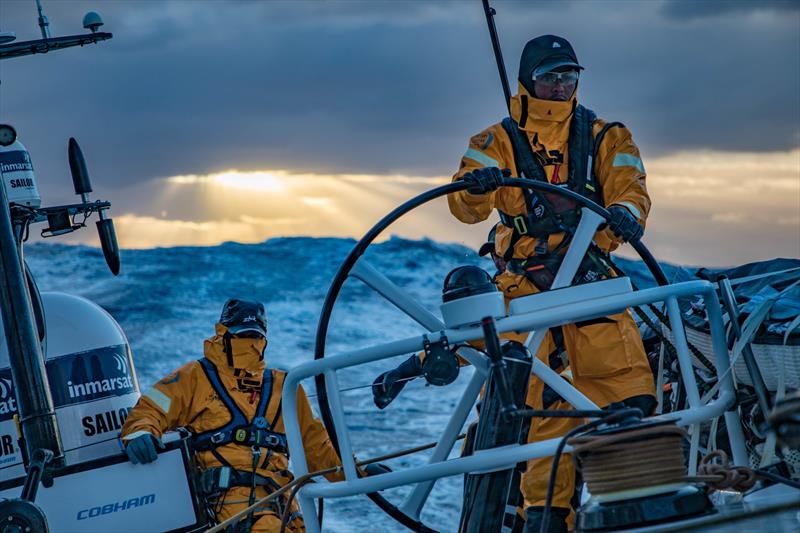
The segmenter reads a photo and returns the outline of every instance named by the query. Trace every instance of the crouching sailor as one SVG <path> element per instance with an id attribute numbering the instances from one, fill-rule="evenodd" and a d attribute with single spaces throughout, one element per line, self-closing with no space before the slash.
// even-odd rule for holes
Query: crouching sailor
<path id="1" fill-rule="evenodd" d="M 127 454 L 133 463 L 148 463 L 157 459 L 156 446 L 160 446 L 162 433 L 182 426 L 190 431 L 200 470 L 199 484 L 207 499 L 213 518 L 221 522 L 290 481 L 288 450 L 281 410 L 281 392 L 286 373 L 265 367 L 264 356 L 267 328 L 264 306 L 256 302 L 232 299 L 225 302 L 215 335 L 204 342 L 204 358 L 185 365 L 158 382 L 144 394 L 128 416 L 122 431 Z M 310 471 L 337 466 L 339 461 L 322 424 L 313 417 L 307 397 L 300 386 L 297 395 L 298 416 Z M 286 499 L 277 498 L 247 517 L 251 531 L 280 531 L 282 516 L 288 516 L 288 531 L 304 531 L 303 522 L 295 505 L 285 513 Z M 333 474 L 329 480 L 341 479 L 341 475 Z"/>

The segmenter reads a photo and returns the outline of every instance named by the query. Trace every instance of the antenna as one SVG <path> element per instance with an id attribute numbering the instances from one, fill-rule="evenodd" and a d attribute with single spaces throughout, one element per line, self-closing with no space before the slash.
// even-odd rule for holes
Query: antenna
<path id="1" fill-rule="evenodd" d="M 41 30 L 42 38 L 44 39 L 48 39 L 51 37 L 49 29 L 49 23 L 48 18 L 44 15 L 40 0 L 35 0 L 37 8 L 38 14 L 38 23 Z"/>
<path id="2" fill-rule="evenodd" d="M 511 95 L 505 66 L 494 21 L 494 16 L 496 12 L 489 4 L 489 0 L 482 0 L 484 11 L 486 18 L 491 40 L 505 99 L 506 106 L 510 116 L 510 103 Z"/>
<path id="3" fill-rule="evenodd" d="M 83 27 L 90 32 L 82 34 L 52 37 L 50 31 L 48 18 L 44 13 L 40 0 L 35 0 L 38 13 L 38 20 L 42 38 L 28 41 L 14 42 L 16 35 L 12 32 L 4 31 L 0 32 L 0 60 L 36 54 L 42 54 L 61 49 L 92 44 L 107 40 L 114 36 L 110 33 L 97 31 L 103 24 L 102 18 L 95 12 L 88 12 L 83 19 Z"/>
<path id="4" fill-rule="evenodd" d="M 104 257 L 111 272 L 116 276 L 120 270 L 120 252 L 112 219 L 107 216 L 106 211 L 109 207 L 101 207 L 97 209 L 100 220 L 96 222 L 99 238 Z M 84 207 L 89 203 L 89 195 L 92 191 L 91 185 L 84 157 L 79 145 L 75 139 L 71 137 L 68 144 L 68 157 L 75 193 L 80 196 Z"/>

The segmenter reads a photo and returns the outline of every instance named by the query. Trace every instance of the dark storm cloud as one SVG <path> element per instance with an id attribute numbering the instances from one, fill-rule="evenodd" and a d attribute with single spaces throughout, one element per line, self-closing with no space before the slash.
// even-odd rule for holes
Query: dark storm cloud
<path id="1" fill-rule="evenodd" d="M 767 12 L 771 11 L 782 12 L 796 12 L 800 10 L 800 3 L 795 0 L 733 0 L 721 1 L 699 0 L 671 0 L 664 3 L 662 9 L 663 14 L 677 20 L 693 20 L 707 18 L 714 18 L 731 14 L 748 14 L 754 12 Z"/>
<path id="2" fill-rule="evenodd" d="M 281 168 L 320 172 L 435 174 L 451 173 L 470 135 L 503 116 L 504 107 L 480 2 L 53 2 L 43 1 L 56 35 L 79 31 L 82 14 L 91 8 L 100 11 L 115 39 L 90 48 L 6 61 L 1 65 L 0 118 L 16 125 L 33 156 L 40 181 L 66 183 L 66 140 L 71 134 L 80 139 L 97 179 L 117 186 L 161 176 L 236 169 Z M 509 73 L 516 73 L 518 56 L 526 40 L 538 33 L 559 33 L 571 39 L 587 69 L 581 83 L 581 99 L 602 116 L 626 122 L 648 156 L 684 149 L 783 150 L 800 145 L 800 36 L 798 11 L 779 7 L 763 11 L 750 4 L 713 2 L 715 17 L 704 16 L 703 8 L 670 3 L 624 2 L 496 2 L 498 26 Z M 21 38 L 37 38 L 34 2 L 0 1 L 1 29 L 16 29 Z"/>

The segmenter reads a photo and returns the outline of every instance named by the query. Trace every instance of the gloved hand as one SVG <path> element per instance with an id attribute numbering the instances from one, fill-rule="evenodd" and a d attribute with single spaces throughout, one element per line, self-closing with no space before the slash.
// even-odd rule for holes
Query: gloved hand
<path id="1" fill-rule="evenodd" d="M 608 225 L 612 232 L 624 242 L 637 241 L 643 236 L 644 230 L 633 215 L 624 207 L 616 205 L 612 205 L 607 208 L 612 218 L 608 221 Z"/>
<path id="2" fill-rule="evenodd" d="M 383 409 L 387 406 L 394 400 L 404 387 L 408 379 L 422 375 L 422 365 L 417 355 L 412 355 L 411 357 L 392 370 L 383 373 L 375 379 L 372 386 L 373 398 L 375 404 L 379 409 Z"/>
<path id="3" fill-rule="evenodd" d="M 501 186 L 502 179 L 505 173 L 496 167 L 481 168 L 465 174 L 461 179 L 469 184 L 467 192 L 473 195 L 485 194 L 495 190 Z M 510 175 L 510 171 L 506 170 L 506 175 Z"/>
<path id="4" fill-rule="evenodd" d="M 140 436 L 128 442 L 125 450 L 128 457 L 133 464 L 144 464 L 153 462 L 157 459 L 156 444 L 163 449 L 164 447 L 160 440 L 148 433 Z"/>
<path id="5" fill-rule="evenodd" d="M 365 465 L 362 469 L 367 476 L 373 476 L 391 472 L 393 471 L 387 466 L 380 463 L 372 463 Z"/>

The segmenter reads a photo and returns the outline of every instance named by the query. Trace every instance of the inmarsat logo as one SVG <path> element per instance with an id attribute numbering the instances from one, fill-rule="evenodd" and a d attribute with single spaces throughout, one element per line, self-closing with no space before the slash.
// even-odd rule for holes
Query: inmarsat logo
<path id="1" fill-rule="evenodd" d="M 13 386 L 10 380 L 4 378 L 0 378 L 0 415 L 11 415 L 17 412 L 17 407 L 16 400 L 13 393 Z M 11 418 L 10 417 L 2 417 L 4 418 Z"/>
<path id="2" fill-rule="evenodd" d="M 121 374 L 128 375 L 128 364 L 126 360 L 119 354 L 115 352 L 114 357 L 117 369 Z"/>
<path id="3" fill-rule="evenodd" d="M 31 161 L 28 153 L 23 151 L 4 152 L 3 160 L 0 164 L 0 173 L 7 172 L 12 172 L 25 171 L 32 172 L 33 170 Z"/>
<path id="4" fill-rule="evenodd" d="M 133 388 L 133 379 L 129 372 L 128 364 L 124 357 L 117 353 L 113 353 L 113 357 L 116 364 L 116 370 L 120 375 L 117 377 L 112 377 L 94 380 L 81 383 L 73 383 L 73 381 L 67 381 L 67 387 L 70 399 L 80 399 L 86 396 L 96 395 L 105 392 L 117 391 Z"/>

